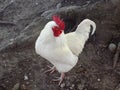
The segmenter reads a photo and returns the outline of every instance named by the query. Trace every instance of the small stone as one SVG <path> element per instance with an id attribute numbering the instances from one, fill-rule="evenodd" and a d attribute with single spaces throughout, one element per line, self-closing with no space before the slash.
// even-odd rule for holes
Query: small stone
<path id="1" fill-rule="evenodd" d="M 97 81 L 100 82 L 101 81 L 98 77 Z"/>
<path id="2" fill-rule="evenodd" d="M 28 76 L 26 74 L 24 77 L 24 80 L 28 80 Z"/>
<path id="3" fill-rule="evenodd" d="M 38 86 L 34 85 L 35 88 Z"/>
<path id="4" fill-rule="evenodd" d="M 110 48 L 108 49 L 112 52 L 114 52 L 116 48 L 116 45 L 113 43 L 110 43 L 108 48 Z"/>
<path id="5" fill-rule="evenodd" d="M 87 4 L 90 4 L 91 1 L 86 1 Z"/>
<path id="6" fill-rule="evenodd" d="M 4 66 L 6 69 L 7 66 L 5 62 Z"/>
<path id="7" fill-rule="evenodd" d="M 8 83 L 10 81 L 5 81 Z"/>
<path id="8" fill-rule="evenodd" d="M 70 87 L 71 85 L 70 81 L 67 81 L 66 84 L 67 87 Z"/>
<path id="9" fill-rule="evenodd" d="M 59 86 L 62 88 L 65 87 L 65 83 L 63 83 Z"/>
<path id="10" fill-rule="evenodd" d="M 85 85 L 79 84 L 78 85 L 78 90 L 83 90 L 84 86 Z"/>
<path id="11" fill-rule="evenodd" d="M 38 5 L 40 3 L 36 2 L 35 4 Z"/>
<path id="12" fill-rule="evenodd" d="M 14 43 L 12 42 L 8 43 L 11 45 Z"/>
<path id="13" fill-rule="evenodd" d="M 11 42 L 15 41 L 13 40 L 15 39 L 10 39 Z"/>
<path id="14" fill-rule="evenodd" d="M 71 90 L 74 88 L 72 87 L 70 87 Z"/>
<path id="15" fill-rule="evenodd" d="M 72 84 L 70 88 L 71 90 L 75 88 L 73 87 L 76 85 Z"/>
<path id="16" fill-rule="evenodd" d="M 27 88 L 25 84 L 22 84 L 20 88 L 22 90 L 27 90 Z"/>
<path id="17" fill-rule="evenodd" d="M 31 73 L 28 74 L 31 75 Z"/>
<path id="18" fill-rule="evenodd" d="M 30 83 L 31 82 L 26 82 L 26 85 L 29 85 Z"/>
<path id="19" fill-rule="evenodd" d="M 72 88 L 73 87 L 76 85 L 72 84 Z"/>
<path id="20" fill-rule="evenodd" d="M 13 1 L 15 0 L 11 0 L 11 3 L 15 2 Z"/>
<path id="21" fill-rule="evenodd" d="M 20 85 L 19 83 L 16 83 L 13 88 L 12 90 L 18 90 Z"/>

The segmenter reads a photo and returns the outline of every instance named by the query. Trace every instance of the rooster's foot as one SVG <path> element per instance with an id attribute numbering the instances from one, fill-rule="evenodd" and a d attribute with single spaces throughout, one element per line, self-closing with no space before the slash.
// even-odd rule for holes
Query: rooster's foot
<path id="1" fill-rule="evenodd" d="M 47 73 L 50 72 L 50 74 L 54 73 L 56 71 L 56 67 L 54 66 L 52 67 L 47 65 L 48 68 L 50 68 L 43 73 Z"/>
<path id="2" fill-rule="evenodd" d="M 55 81 L 59 81 L 59 84 L 60 86 L 65 76 L 64 72 L 63 74 L 62 72 L 61 75 L 59 78 L 55 79 L 52 80 Z"/>

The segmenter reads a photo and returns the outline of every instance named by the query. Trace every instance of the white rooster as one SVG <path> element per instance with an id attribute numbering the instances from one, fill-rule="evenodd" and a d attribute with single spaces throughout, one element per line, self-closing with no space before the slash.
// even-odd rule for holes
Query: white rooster
<path id="1" fill-rule="evenodd" d="M 75 32 L 70 32 L 72 33 L 65 34 L 65 37 L 67 40 L 68 45 L 74 55 L 79 56 L 79 55 L 82 51 L 84 47 L 85 43 L 88 39 L 90 35 L 90 33 L 93 35 L 96 29 L 96 25 L 92 20 L 88 19 L 84 19 L 78 26 Z M 92 28 L 92 33 L 91 30 L 91 26 Z"/>
<path id="2" fill-rule="evenodd" d="M 78 57 L 72 53 L 67 44 L 67 41 L 65 37 L 64 32 L 65 25 L 63 21 L 62 20 L 61 21 L 59 17 L 55 16 L 53 17 L 53 21 L 48 22 L 45 26 L 43 30 L 41 32 L 37 40 L 36 39 L 35 48 L 36 53 L 40 55 L 41 56 L 46 59 L 54 65 L 54 67 L 50 69 L 50 71 L 54 71 L 55 68 L 58 72 L 62 73 L 61 74 L 60 78 L 56 79 L 56 81 L 59 81 L 59 86 L 63 80 L 63 79 L 65 75 L 64 73 L 67 72 L 73 68 L 76 64 L 78 60 Z"/>

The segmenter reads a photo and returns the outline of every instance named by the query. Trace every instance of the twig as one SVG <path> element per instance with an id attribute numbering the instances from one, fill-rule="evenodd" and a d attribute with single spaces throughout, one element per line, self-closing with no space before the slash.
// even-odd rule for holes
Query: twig
<path id="1" fill-rule="evenodd" d="M 0 21 L 0 25 L 17 25 L 15 23 L 7 21 Z"/>
<path id="2" fill-rule="evenodd" d="M 113 67 L 114 69 L 116 65 L 119 57 L 120 51 L 120 41 L 118 44 L 118 48 L 117 46 L 116 52 L 113 59 Z"/>

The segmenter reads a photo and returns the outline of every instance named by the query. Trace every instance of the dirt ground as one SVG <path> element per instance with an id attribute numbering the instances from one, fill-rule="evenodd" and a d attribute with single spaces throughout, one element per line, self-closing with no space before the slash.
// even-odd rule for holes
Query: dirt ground
<path id="1" fill-rule="evenodd" d="M 44 0 L 42 1 L 38 0 L 32 1 L 34 0 L 4 0 L 0 0 L 0 90 L 120 90 L 120 54 L 115 68 L 113 68 L 113 64 L 114 60 L 113 59 L 115 54 L 108 49 L 108 45 L 112 42 L 117 45 L 120 40 L 120 26 L 119 22 L 115 21 L 112 24 L 110 16 L 115 16 L 111 14 L 105 16 L 105 15 L 100 13 L 110 12 L 108 13 L 118 10 L 111 6 L 112 9 L 109 9 L 109 0 L 62 0 L 64 1 L 58 0 Z M 85 11 L 85 13 L 81 13 L 79 16 L 81 20 L 88 17 L 96 21 L 97 29 L 95 35 L 88 40 L 84 47 L 83 51 L 79 56 L 79 60 L 77 64 L 70 72 L 66 73 L 65 79 L 59 87 L 57 82 L 52 82 L 52 79 L 60 75 L 57 71 L 53 74 L 47 74 L 43 72 L 47 69 L 46 65 L 52 65 L 46 60 L 35 53 L 34 46 L 35 41 L 37 37 L 40 32 L 39 29 L 41 30 L 47 21 L 42 19 L 40 15 L 44 12 L 48 10 L 54 10 L 58 4 L 62 4 L 61 5 L 63 11 L 65 6 L 69 7 L 69 6 L 73 5 L 80 6 L 84 7 L 79 11 L 81 12 Z M 94 12 L 87 11 L 84 9 L 91 7 L 95 7 L 96 2 L 102 1 L 106 4 L 101 6 L 102 8 L 106 7 L 105 9 L 106 11 L 99 9 L 99 4 L 98 7 L 93 9 Z M 66 30 L 74 28 L 68 26 Z M 96 15 L 97 10 L 101 11 Z M 66 21 L 67 25 L 71 24 Z M 62 18 L 66 19 L 66 15 Z M 79 9 L 75 9 L 77 12 Z M 118 12 L 116 15 L 120 15 Z M 77 23 L 80 20 L 76 20 Z M 85 16 L 83 15 L 89 13 Z M 76 12 L 73 13 L 76 15 Z M 116 19 L 120 20 L 119 18 Z M 105 17 L 105 19 L 102 18 Z M 75 24 L 72 25 L 75 26 Z M 67 32 L 70 30 L 66 31 Z"/>

